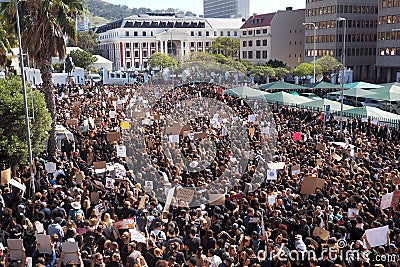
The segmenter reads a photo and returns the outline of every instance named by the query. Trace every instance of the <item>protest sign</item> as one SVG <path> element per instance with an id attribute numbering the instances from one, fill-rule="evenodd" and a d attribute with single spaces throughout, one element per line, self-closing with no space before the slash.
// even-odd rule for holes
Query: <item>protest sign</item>
<path id="1" fill-rule="evenodd" d="M 293 175 L 301 174 L 300 173 L 300 164 L 295 164 L 297 165 L 293 165 L 291 169 L 292 176 Z"/>
<path id="2" fill-rule="evenodd" d="M 391 202 L 392 207 L 397 208 L 398 206 L 398 204 L 400 200 L 400 190 L 397 190 L 393 192 L 393 196 L 392 203 Z"/>
<path id="3" fill-rule="evenodd" d="M 194 194 L 194 190 L 190 189 L 182 188 L 177 188 L 176 192 L 177 190 L 176 198 L 183 201 L 190 202 L 192 201 Z"/>
<path id="4" fill-rule="evenodd" d="M 96 161 L 98 162 L 93 162 L 93 165 L 94 169 L 106 169 L 106 161 Z"/>
<path id="5" fill-rule="evenodd" d="M 26 188 L 25 184 L 23 184 L 14 179 L 11 179 L 9 182 L 9 184 L 23 191 L 27 190 L 26 189 Z"/>
<path id="6" fill-rule="evenodd" d="M 15 260 L 22 260 L 23 252 L 23 239 L 8 239 L 7 241 L 8 247 L 8 251 L 10 254 L 10 259 Z"/>
<path id="7" fill-rule="evenodd" d="M 374 228 L 372 229 L 367 229 L 365 232 L 366 238 L 368 241 L 371 247 L 375 247 L 388 244 L 387 243 L 387 232 L 389 231 L 389 227 L 387 224 L 386 226 Z M 364 247 L 367 248 L 365 241 L 364 239 Z"/>
<path id="8" fill-rule="evenodd" d="M 342 157 L 337 154 L 336 154 L 334 151 L 331 155 L 334 160 L 341 161 L 342 159 Z"/>
<path id="9" fill-rule="evenodd" d="M 80 171 L 78 171 L 75 175 L 75 182 L 78 184 L 82 184 L 84 176 L 84 173 Z"/>
<path id="10" fill-rule="evenodd" d="M 267 180 L 277 180 L 277 170 L 275 169 L 271 169 L 267 170 Z"/>
<path id="11" fill-rule="evenodd" d="M 316 178 L 309 176 L 305 177 L 304 177 L 301 189 L 301 193 L 309 195 L 310 194 L 314 194 L 316 189 L 319 188 L 323 188 L 325 183 L 324 179 Z"/>
<path id="12" fill-rule="evenodd" d="M 301 139 L 301 132 L 294 132 L 292 135 L 293 141 L 300 141 Z"/>
<path id="13" fill-rule="evenodd" d="M 270 205 L 274 205 L 276 202 L 277 195 L 273 194 L 274 195 L 268 195 L 268 204 Z"/>
<path id="14" fill-rule="evenodd" d="M 348 208 L 348 217 L 351 219 L 356 218 L 359 214 L 359 210 L 355 208 Z"/>
<path id="15" fill-rule="evenodd" d="M 169 210 L 170 205 L 172 201 L 172 199 L 174 195 L 175 188 L 169 188 L 168 190 L 166 202 L 163 210 L 164 211 L 168 212 Z"/>
<path id="16" fill-rule="evenodd" d="M 393 193 L 390 193 L 383 195 L 381 198 L 380 208 L 383 209 L 389 208 L 391 206 L 393 198 Z"/>
<path id="17" fill-rule="evenodd" d="M 273 169 L 277 170 L 284 169 L 285 165 L 285 162 L 271 162 L 273 163 L 268 163 L 267 165 L 269 169 Z"/>
<path id="18" fill-rule="evenodd" d="M 210 204 L 211 206 L 224 205 L 225 205 L 225 194 L 209 194 Z"/>
<path id="19" fill-rule="evenodd" d="M 329 236 L 330 236 L 329 231 L 326 230 L 320 227 L 315 227 L 314 232 L 313 230 L 313 235 L 314 237 L 318 237 L 325 241 L 328 240 Z"/>
<path id="20" fill-rule="evenodd" d="M 39 245 L 39 252 L 42 253 L 48 254 L 52 254 L 52 249 L 50 236 L 48 235 L 41 234 L 37 234 L 36 236 L 36 240 Z"/>
<path id="21" fill-rule="evenodd" d="M 43 234 L 44 232 L 44 227 L 42 223 L 36 222 L 35 225 L 36 232 L 39 234 Z"/>
<path id="22" fill-rule="evenodd" d="M 128 130 L 130 127 L 130 123 L 128 121 L 124 121 L 120 123 L 120 126 L 122 130 Z"/>
<path id="23" fill-rule="evenodd" d="M 64 254 L 64 256 L 62 262 L 65 264 L 72 261 L 79 263 L 78 250 L 78 242 L 64 242 L 62 243 L 61 244 L 62 250 Z"/>
<path id="24" fill-rule="evenodd" d="M 121 137 L 121 133 L 119 132 L 109 132 L 105 135 L 107 135 L 107 141 L 112 142 L 117 142 L 119 141 Z"/>
<path id="25" fill-rule="evenodd" d="M 52 162 L 48 162 L 45 164 L 45 168 L 46 172 L 52 174 L 50 173 L 55 173 L 56 171 L 56 163 Z"/>
<path id="26" fill-rule="evenodd" d="M 66 122 L 67 125 L 78 125 L 79 123 L 78 119 L 67 119 Z"/>
<path id="27" fill-rule="evenodd" d="M 117 152 L 117 156 L 120 157 L 126 157 L 126 146 L 121 145 L 117 145 L 117 149 L 116 147 Z"/>
<path id="28" fill-rule="evenodd" d="M 5 184 L 9 183 L 9 182 L 11 179 L 11 168 L 8 168 L 8 169 L 1 171 L 1 185 L 5 185 Z"/>
<path id="29" fill-rule="evenodd" d="M 135 229 L 129 229 L 129 232 L 131 236 L 131 241 L 135 241 L 141 243 L 145 243 L 146 245 L 146 237 L 141 233 Z"/>
<path id="30" fill-rule="evenodd" d="M 179 143 L 179 135 L 169 135 L 169 142 L 172 143 Z"/>
<path id="31" fill-rule="evenodd" d="M 91 194 L 90 199 L 93 204 L 94 202 L 94 204 L 98 202 L 100 198 L 99 196 L 99 192 L 98 191 L 95 191 L 91 192 Z"/>

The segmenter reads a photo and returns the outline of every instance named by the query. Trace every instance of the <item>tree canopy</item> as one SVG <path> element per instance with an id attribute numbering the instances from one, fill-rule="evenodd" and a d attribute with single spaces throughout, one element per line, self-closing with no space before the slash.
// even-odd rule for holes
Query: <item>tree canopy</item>
<path id="1" fill-rule="evenodd" d="M 339 68 L 341 65 L 341 63 L 335 58 L 331 56 L 324 56 L 316 60 L 316 64 L 320 65 L 322 69 L 322 71 L 326 76 L 326 74 L 330 74 L 332 71 L 333 70 Z"/>
<path id="2" fill-rule="evenodd" d="M 225 56 L 226 57 L 238 57 L 238 55 L 240 48 L 240 40 L 238 39 L 234 39 L 230 37 L 217 37 L 211 44 L 209 47 L 209 51 L 214 54 L 221 54 Z"/>
<path id="3" fill-rule="evenodd" d="M 159 68 L 162 70 L 167 67 L 171 67 L 171 65 L 172 65 L 176 66 L 177 64 L 176 60 L 172 59 L 172 57 L 160 52 L 156 52 L 152 54 L 149 60 L 149 64 L 151 68 Z"/>
<path id="4" fill-rule="evenodd" d="M 305 62 L 296 67 L 293 73 L 295 76 L 304 77 L 308 75 L 313 75 L 314 71 L 314 65 L 313 63 L 309 63 Z M 322 72 L 322 67 L 318 64 L 316 64 L 316 75 L 321 74 Z"/>
<path id="5" fill-rule="evenodd" d="M 72 59 L 72 60 L 76 67 L 80 67 L 86 70 L 98 59 L 95 57 L 89 52 L 82 50 L 77 49 L 70 52 L 70 56 Z"/>
<path id="6" fill-rule="evenodd" d="M 264 65 L 259 65 L 261 66 L 255 66 L 251 71 L 251 75 L 252 75 L 257 78 L 263 78 L 267 76 L 274 76 L 276 75 L 275 71 L 272 67 Z"/>
<path id="7" fill-rule="evenodd" d="M 26 164 L 28 161 L 27 140 L 26 131 L 25 116 L 21 81 L 19 77 L 16 76 L 4 79 L 0 79 L 0 137 L 0 162 L 5 166 L 13 166 L 17 164 Z M 51 127 L 51 118 L 46 106 L 44 95 L 37 90 L 32 91 L 33 98 L 34 110 L 34 120 L 31 120 L 30 126 L 31 128 L 31 140 L 33 155 L 37 155 L 43 150 L 48 131 Z M 30 95 L 28 86 L 28 103 L 31 103 Z M 29 114 L 32 114 L 31 105 L 29 105 Z"/>

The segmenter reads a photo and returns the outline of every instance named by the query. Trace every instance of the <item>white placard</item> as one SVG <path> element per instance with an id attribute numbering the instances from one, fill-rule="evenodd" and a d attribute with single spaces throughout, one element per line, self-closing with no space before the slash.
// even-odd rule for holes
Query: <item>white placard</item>
<path id="1" fill-rule="evenodd" d="M 56 172 L 56 164 L 52 162 L 47 162 L 45 165 L 45 169 L 47 173 L 52 173 Z"/>
<path id="2" fill-rule="evenodd" d="M 21 260 L 22 258 L 23 240 L 21 239 L 8 239 L 7 242 L 8 246 L 8 250 L 10 254 L 10 259 L 15 260 Z"/>
<path id="3" fill-rule="evenodd" d="M 10 179 L 9 184 L 15 187 L 16 187 L 21 190 L 24 191 L 26 190 L 26 186 L 23 184 L 19 182 L 14 179 Z"/>
<path id="4" fill-rule="evenodd" d="M 256 115 L 254 114 L 250 114 L 252 115 L 248 115 L 248 121 L 251 122 L 255 122 L 256 118 Z"/>
<path id="5" fill-rule="evenodd" d="M 50 237 L 49 235 L 40 234 L 36 235 L 37 244 L 41 244 L 39 246 L 39 252 L 41 253 L 52 254 L 52 249 Z"/>
<path id="6" fill-rule="evenodd" d="M 109 117 L 112 119 L 114 119 L 116 115 L 116 112 L 114 111 L 109 111 Z"/>
<path id="7" fill-rule="evenodd" d="M 267 180 L 277 180 L 277 170 L 275 169 L 271 169 L 267 170 Z"/>
<path id="8" fill-rule="evenodd" d="M 172 143 L 179 143 L 179 135 L 169 135 L 169 142 Z"/>
<path id="9" fill-rule="evenodd" d="M 368 122 L 368 118 L 362 118 L 362 122 Z"/>
<path id="10" fill-rule="evenodd" d="M 380 208 L 383 209 L 389 208 L 391 205 L 393 197 L 393 192 L 391 193 L 386 194 L 381 197 L 381 201 Z"/>
<path id="11" fill-rule="evenodd" d="M 36 230 L 38 234 L 40 234 L 44 233 L 44 227 L 42 223 L 37 222 L 35 225 Z"/>
<path id="12" fill-rule="evenodd" d="M 285 166 L 285 162 L 275 162 L 273 163 L 269 163 L 267 164 L 270 169 L 272 169 L 279 170 L 284 168 Z"/>
<path id="13" fill-rule="evenodd" d="M 371 247 L 381 246 L 382 245 L 386 245 L 387 243 L 387 233 L 389 229 L 389 227 L 387 224 L 386 226 L 370 229 L 369 229 L 365 231 L 366 237 Z M 365 241 L 364 239 L 364 247 L 367 248 Z"/>
<path id="14" fill-rule="evenodd" d="M 135 229 L 129 229 L 129 232 L 131 236 L 131 241 L 135 241 L 141 243 L 145 243 L 146 245 L 146 237 L 138 231 Z"/>
<path id="15" fill-rule="evenodd" d="M 77 263 L 79 263 L 78 250 L 78 242 L 64 242 L 61 244 L 63 253 L 64 253 L 63 262 L 65 264 L 68 262 L 73 261 Z"/>
<path id="16" fill-rule="evenodd" d="M 275 204 L 276 202 L 277 195 L 268 195 L 268 204 L 271 205 Z"/>
<path id="17" fill-rule="evenodd" d="M 116 148 L 117 152 L 117 156 L 120 157 L 126 157 L 126 146 L 120 145 L 115 146 L 118 148 Z"/>
<path id="18" fill-rule="evenodd" d="M 348 217 L 351 218 L 356 218 L 359 214 L 359 210 L 355 208 L 349 208 L 348 211 Z"/>
<path id="19" fill-rule="evenodd" d="M 147 187 L 151 189 L 152 191 L 153 187 L 153 181 L 145 181 L 145 187 Z"/>

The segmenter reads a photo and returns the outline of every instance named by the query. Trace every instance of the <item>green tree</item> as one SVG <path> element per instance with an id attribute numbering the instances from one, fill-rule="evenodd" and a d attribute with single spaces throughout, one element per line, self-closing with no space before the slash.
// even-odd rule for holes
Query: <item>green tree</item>
<path id="1" fill-rule="evenodd" d="M 213 56 L 216 62 L 223 64 L 227 63 L 228 59 L 227 57 L 221 54 L 214 54 Z"/>
<path id="2" fill-rule="evenodd" d="M 73 62 L 76 67 L 80 67 L 86 70 L 98 59 L 95 57 L 89 52 L 82 50 L 77 49 L 70 52 L 70 56 Z"/>
<path id="3" fill-rule="evenodd" d="M 308 75 L 313 75 L 314 70 L 314 66 L 313 63 L 309 63 L 305 62 L 296 67 L 293 73 L 295 76 L 304 77 Z M 316 75 L 321 74 L 322 72 L 322 68 L 320 65 L 316 64 Z"/>
<path id="4" fill-rule="evenodd" d="M 229 60 L 225 63 L 229 66 L 239 71 L 244 74 L 246 74 L 247 68 L 244 64 L 241 63 L 243 62 L 233 59 L 227 59 Z"/>
<path id="5" fill-rule="evenodd" d="M 159 52 L 156 52 L 152 54 L 149 60 L 149 64 L 151 68 L 160 68 L 161 72 L 164 68 L 168 67 L 171 67 L 172 63 L 175 67 L 177 65 L 177 61 L 172 59 L 171 57 L 163 53 Z"/>
<path id="6" fill-rule="evenodd" d="M 324 56 L 316 60 L 316 64 L 320 65 L 322 69 L 322 71 L 324 75 L 328 75 L 334 70 L 340 67 L 341 67 L 341 63 L 335 58 L 331 56 Z"/>
<path id="7" fill-rule="evenodd" d="M 53 157 L 57 148 L 55 127 L 56 125 L 55 99 L 52 83 L 52 57 L 57 55 L 60 59 L 64 59 L 66 55 L 66 45 L 64 37 L 67 35 L 72 39 L 76 39 L 76 33 L 75 16 L 81 15 L 83 11 L 83 7 L 82 0 L 31 0 L 27 1 L 19 1 L 19 6 L 22 38 L 24 51 L 29 51 L 30 58 L 34 60 L 41 72 L 42 83 L 42 87 L 45 97 L 46 103 L 52 119 L 52 126 L 49 132 L 48 149 L 49 157 Z M 2 5 L 2 14 L 7 18 L 4 22 L 12 25 L 14 30 L 16 20 L 14 3 L 12 0 L 9 4 Z"/>
<path id="8" fill-rule="evenodd" d="M 1 23 L 0 26 L 0 66 L 5 66 L 7 63 L 7 53 L 11 53 L 11 48 L 15 46 L 16 44 L 16 39 L 15 35 L 11 34 L 10 31 L 5 28 L 6 24 Z M 3 16 L 0 13 L 0 21 L 4 20 Z"/>
<path id="9" fill-rule="evenodd" d="M 24 108 L 21 79 L 15 76 L 10 78 L 0 79 L 0 137 L 0 161 L 5 168 L 19 164 L 26 164 L 28 161 L 28 155 L 26 129 Z M 32 151 L 34 156 L 38 155 L 43 150 L 45 142 L 47 138 L 47 132 L 51 127 L 51 117 L 46 107 L 46 103 L 43 94 L 37 90 L 32 91 L 33 97 L 35 120 L 30 123 Z M 27 88 L 28 103 L 31 103 L 29 88 Z M 29 105 L 29 114 L 32 114 L 31 105 Z"/>
<path id="10" fill-rule="evenodd" d="M 64 64 L 58 63 L 54 63 L 53 66 L 54 72 L 57 73 L 62 73 L 64 69 Z"/>
<path id="11" fill-rule="evenodd" d="M 258 66 L 254 66 L 254 67 L 251 71 L 251 75 L 255 77 L 256 78 L 263 78 L 267 76 L 276 76 L 275 69 L 271 68 L 273 67 L 262 65 Z"/>
<path id="12" fill-rule="evenodd" d="M 96 54 L 97 52 L 97 47 L 99 42 L 98 39 L 98 34 L 91 30 L 90 31 L 84 32 L 79 32 L 77 36 L 77 41 L 75 42 L 72 40 L 69 45 L 79 46 L 78 47 L 92 54 Z"/>
<path id="13" fill-rule="evenodd" d="M 271 59 L 265 64 L 273 68 L 280 68 L 278 67 L 286 68 L 286 64 L 282 61 L 275 59 L 273 60 Z"/>
<path id="14" fill-rule="evenodd" d="M 286 68 L 282 67 L 277 67 L 279 68 L 274 68 L 275 71 L 275 75 L 278 77 L 285 77 L 289 72 L 290 71 Z"/>
<path id="15" fill-rule="evenodd" d="M 240 40 L 238 39 L 234 39 L 230 37 L 218 37 L 213 41 L 209 47 L 209 51 L 214 54 L 221 54 L 229 58 L 230 57 L 238 57 L 238 55 L 240 48 Z"/>

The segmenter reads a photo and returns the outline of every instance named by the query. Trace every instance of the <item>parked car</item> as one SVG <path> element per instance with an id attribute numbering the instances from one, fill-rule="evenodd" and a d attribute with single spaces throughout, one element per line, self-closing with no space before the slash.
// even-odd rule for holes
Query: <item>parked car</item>
<path id="1" fill-rule="evenodd" d="M 300 96 L 302 96 L 310 98 L 314 100 L 322 100 L 322 98 L 313 93 L 300 93 Z"/>
<path id="2" fill-rule="evenodd" d="M 381 101 L 379 107 L 381 109 L 392 113 L 399 114 L 400 114 L 400 103 L 398 102 L 391 102 L 391 103 L 387 101 Z"/>
<path id="3" fill-rule="evenodd" d="M 368 106 L 375 107 L 379 108 L 381 104 L 379 101 L 371 99 L 367 99 L 363 102 L 360 103 L 364 106 Z"/>

